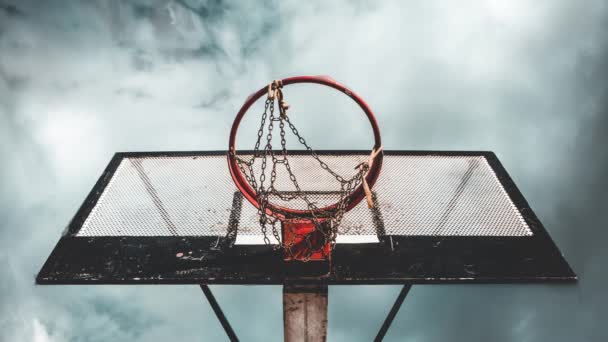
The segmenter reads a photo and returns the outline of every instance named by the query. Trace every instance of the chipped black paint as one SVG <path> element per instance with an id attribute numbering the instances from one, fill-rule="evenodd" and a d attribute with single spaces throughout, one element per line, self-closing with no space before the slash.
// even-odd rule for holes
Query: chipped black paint
<path id="1" fill-rule="evenodd" d="M 36 278 L 38 284 L 314 284 L 382 284 L 559 282 L 576 281 L 576 276 L 494 154 L 489 152 L 384 151 L 392 155 L 469 155 L 484 156 L 534 234 L 526 237 L 489 237 L 383 236 L 380 244 L 339 244 L 333 253 L 331 264 L 322 262 L 296 263 L 283 261 L 281 253 L 270 246 L 236 246 L 225 238 L 164 236 L 152 237 L 80 237 L 76 234 L 123 158 L 127 157 L 191 155 L 223 155 L 225 151 L 210 152 L 177 152 L 117 153 L 112 160 L 68 227 L 68 233 L 62 237 Z M 320 153 L 334 153 L 337 151 L 324 151 Z M 363 154 L 367 151 L 354 151 Z"/>

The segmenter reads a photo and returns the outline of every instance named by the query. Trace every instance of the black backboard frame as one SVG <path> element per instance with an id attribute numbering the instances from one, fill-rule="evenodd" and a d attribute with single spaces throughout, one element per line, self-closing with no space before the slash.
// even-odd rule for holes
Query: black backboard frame
<path id="1" fill-rule="evenodd" d="M 311 262 L 303 265 L 283 262 L 280 252 L 267 245 L 249 246 L 234 246 L 223 237 L 167 236 L 113 236 L 93 237 L 76 235 L 101 195 L 122 160 L 129 157 L 194 156 L 226 155 L 226 151 L 191 151 L 187 152 L 136 152 L 116 153 L 70 223 L 36 278 L 36 284 L 285 284 L 291 283 L 336 285 L 377 284 L 568 282 L 576 281 L 576 276 L 494 153 L 485 151 L 385 151 L 385 155 L 438 156 L 481 156 L 485 158 L 534 235 L 518 237 L 492 236 L 381 236 L 381 244 L 340 244 L 333 252 L 331 269 L 328 273 L 327 264 Z M 368 154 L 369 151 L 319 151 L 318 154 Z M 292 154 L 307 153 L 292 150 Z M 179 253 L 184 253 L 185 257 L 175 257 Z"/>

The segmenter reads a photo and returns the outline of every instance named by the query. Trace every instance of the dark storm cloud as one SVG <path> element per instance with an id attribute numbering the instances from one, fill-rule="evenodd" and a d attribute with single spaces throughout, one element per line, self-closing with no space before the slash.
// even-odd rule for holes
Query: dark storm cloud
<path id="1" fill-rule="evenodd" d="M 215 320 L 200 320 L 212 315 L 198 291 L 184 291 L 177 288 L 149 289 L 74 288 L 68 291 L 33 287 L 32 278 L 81 199 L 66 199 L 65 193 L 81 193 L 97 176 L 99 169 L 114 150 L 149 149 L 135 146 L 127 141 L 142 141 L 142 137 L 153 135 L 175 137 L 153 149 L 171 149 L 171 143 L 178 147 L 184 126 L 199 138 L 206 116 L 221 117 L 216 111 L 225 111 L 229 93 L 223 85 L 208 93 L 204 90 L 211 84 L 222 85 L 221 78 L 229 77 L 225 82 L 233 82 L 230 67 L 240 59 L 239 46 L 224 46 L 221 24 L 230 27 L 221 19 L 218 27 L 201 25 L 198 19 L 172 2 L 160 1 L 137 4 L 99 1 L 69 6 L 57 3 L 19 3 L 20 8 L 32 14 L 22 20 L 0 21 L 0 67 L 3 71 L 0 86 L 0 113 L 2 133 L 2 154 L 7 163 L 2 169 L 2 231 L 0 262 L 4 278 L 0 313 L 1 341 L 63 341 L 80 340 L 101 341 L 199 339 L 201 335 L 213 340 L 223 339 L 223 332 Z M 248 329 L 249 335 L 263 338 L 266 321 Z M 182 118 L 172 123 L 180 127 L 172 133 L 167 131 L 168 120 L 176 115 Z M 160 72 L 168 82 L 161 84 L 146 78 Z M 111 143 L 112 138 L 126 133 L 126 145 Z M 232 294 L 231 298 L 246 302 L 249 298 L 242 292 Z M 187 144 L 200 145 L 200 138 L 181 139 Z M 202 113 L 197 106 L 212 107 L 213 115 Z M 276 315 L 265 314 L 279 322 L 281 309 L 277 306 Z M 222 145 L 215 139 L 208 139 L 207 146 Z M 200 298 L 200 305 L 190 305 L 193 297 Z M 243 324 L 257 321 L 246 318 Z M 181 299 L 174 296 L 189 293 Z M 222 299 L 222 289 L 216 293 Z M 94 158 L 82 159 L 87 154 Z"/>
<path id="2" fill-rule="evenodd" d="M 606 6 L 602 2 L 554 1 L 492 1 L 458 5 L 440 1 L 413 3 L 268 1 L 260 4 L 193 0 L 159 1 L 3 2 L 0 8 L 0 148 L 4 162 L 2 169 L 0 263 L 3 277 L 0 307 L 0 339 L 8 341 L 110 341 L 221 340 L 224 334 L 196 287 L 33 287 L 33 277 L 66 224 L 113 152 L 121 150 L 168 150 L 223 149 L 233 114 L 246 96 L 270 79 L 297 74 L 329 74 L 363 94 L 378 115 L 387 149 L 481 149 L 495 150 L 582 280 L 578 286 L 445 286 L 413 287 L 386 340 L 439 341 L 491 340 L 496 341 L 594 341 L 608 338 L 601 317 L 607 317 L 606 278 L 603 268 L 607 256 L 606 207 L 608 73 Z M 398 291 L 396 287 L 337 287 L 330 290 L 329 341 L 371 340 Z M 280 288 L 213 287 L 242 340 L 281 340 Z M 324 108 L 334 103 L 332 97 L 296 89 L 289 92 L 296 122 L 317 147 L 366 148 L 364 125 L 348 120 L 350 135 L 329 134 L 318 123 L 322 120 L 336 132 L 347 123 L 339 116 L 327 118 Z"/>
<path id="3" fill-rule="evenodd" d="M 606 209 L 608 202 L 608 148 L 608 82 L 608 40 L 601 39 L 592 51 L 580 59 L 580 77 L 576 79 L 576 83 L 584 93 L 589 106 L 582 106 L 577 132 L 576 146 L 569 152 L 572 157 L 564 161 L 564 183 L 560 188 L 561 197 L 557 202 L 557 213 L 553 221 L 559 230 L 556 238 L 566 250 L 573 266 L 580 274 L 580 293 L 579 302 L 573 303 L 580 328 L 577 332 L 581 340 L 598 341 L 608 339 L 608 332 L 599 317 L 608 317 L 608 295 L 605 290 L 608 285 L 608 275 L 605 271 L 608 258 L 608 250 L 605 244 L 608 239 L 608 213 Z M 608 17 L 604 17 L 601 26 L 604 33 L 608 28 Z M 565 326 L 571 320 L 571 314 L 560 317 Z"/>
<path id="4" fill-rule="evenodd" d="M 10 4 L 6 4 L 0 3 L 0 10 L 4 12 L 7 16 L 14 17 L 24 17 L 25 13 L 20 10 L 16 5 Z"/>

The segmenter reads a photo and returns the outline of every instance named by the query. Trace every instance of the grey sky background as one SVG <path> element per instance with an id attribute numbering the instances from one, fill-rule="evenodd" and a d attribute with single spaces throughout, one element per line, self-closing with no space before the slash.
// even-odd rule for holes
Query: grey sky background
<path id="1" fill-rule="evenodd" d="M 304 74 L 328 74 L 361 94 L 377 113 L 386 149 L 492 150 L 497 154 L 579 276 L 577 286 L 553 285 L 417 286 L 412 289 L 385 340 L 396 341 L 608 341 L 608 276 L 605 271 L 608 252 L 607 180 L 608 164 L 608 6 L 602 1 L 410 1 L 268 1 L 260 2 L 184 1 L 0 1 L 0 236 L 0 341 L 224 341 L 224 333 L 197 286 L 34 286 L 34 277 L 70 219 L 115 151 L 225 149 L 232 120 L 245 97 L 272 79 Z M 366 122 L 351 114 L 340 97 L 304 87 L 287 91 L 299 129 L 316 148 L 370 148 Z M 392 286 L 330 287 L 329 341 L 369 341 L 375 335 L 400 288 Z M 242 341 L 278 341 L 282 339 L 281 287 L 213 286 L 213 290 Z M 252 135 L 242 134 L 245 143 Z"/>

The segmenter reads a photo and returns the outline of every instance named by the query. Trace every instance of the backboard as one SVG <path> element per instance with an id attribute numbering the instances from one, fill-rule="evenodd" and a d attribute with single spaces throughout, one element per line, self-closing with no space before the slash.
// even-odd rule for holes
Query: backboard
<path id="1" fill-rule="evenodd" d="M 363 201 L 345 215 L 340 227 L 330 270 L 317 268 L 314 262 L 304 263 L 305 267 L 295 267 L 283 261 L 278 250 L 264 243 L 255 208 L 245 200 L 234 184 L 227 168 L 226 151 L 207 152 L 117 152 L 64 232 L 55 248 L 36 278 L 38 284 L 283 284 L 291 283 L 340 284 L 496 283 L 576 280 L 575 275 L 493 152 L 421 151 L 385 151 L 381 174 L 373 189 L 375 206 L 370 209 Z M 293 168 L 307 171 L 299 173 L 302 189 L 321 204 L 330 199 L 332 189 L 325 186 L 326 175 L 315 172 L 307 151 L 290 151 Z M 353 161 L 366 159 L 370 151 L 317 151 L 333 169 L 346 174 L 352 171 Z M 286 181 L 280 191 L 293 191 Z"/>

